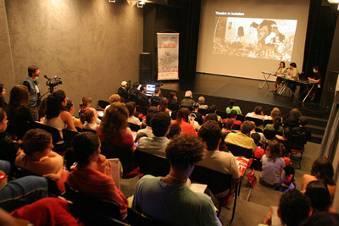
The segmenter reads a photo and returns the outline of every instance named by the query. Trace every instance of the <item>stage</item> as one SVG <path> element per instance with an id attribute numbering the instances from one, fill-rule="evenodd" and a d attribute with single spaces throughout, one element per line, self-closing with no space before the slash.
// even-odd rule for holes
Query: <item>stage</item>
<path id="1" fill-rule="evenodd" d="M 269 89 L 265 86 L 261 88 L 264 81 L 226 76 L 201 73 L 197 73 L 195 78 L 193 81 L 181 82 L 176 81 L 168 82 L 164 82 L 161 87 L 164 92 L 171 91 L 176 91 L 180 99 L 184 95 L 184 91 L 188 89 L 192 90 L 195 98 L 201 95 L 205 96 L 209 104 L 217 104 L 218 110 L 223 111 L 227 104 L 228 100 L 232 99 L 237 101 L 244 110 L 244 112 L 252 111 L 256 105 L 262 105 L 268 115 L 271 109 L 276 106 L 281 108 L 285 112 L 294 107 L 298 107 L 305 114 L 311 116 L 323 118 L 327 118 L 329 113 L 327 109 L 322 109 L 319 104 L 311 103 L 308 101 L 304 104 L 297 100 L 285 95 L 285 96 L 274 95 L 272 91 L 274 88 L 274 82 L 269 82 Z"/>

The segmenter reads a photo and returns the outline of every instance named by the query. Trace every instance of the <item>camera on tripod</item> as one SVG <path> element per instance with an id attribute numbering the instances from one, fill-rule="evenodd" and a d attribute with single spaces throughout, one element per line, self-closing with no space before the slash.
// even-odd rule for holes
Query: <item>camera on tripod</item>
<path id="1" fill-rule="evenodd" d="M 44 78 L 47 79 L 46 84 L 49 88 L 49 92 L 52 93 L 53 93 L 55 87 L 62 84 L 63 83 L 61 78 L 56 75 L 54 77 L 50 78 L 46 75 L 44 75 Z"/>

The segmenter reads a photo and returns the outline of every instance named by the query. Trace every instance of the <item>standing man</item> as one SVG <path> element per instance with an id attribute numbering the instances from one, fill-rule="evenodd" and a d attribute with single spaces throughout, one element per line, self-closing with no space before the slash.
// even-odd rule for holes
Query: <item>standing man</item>
<path id="1" fill-rule="evenodd" d="M 28 67 L 28 77 L 23 81 L 23 85 L 24 85 L 28 88 L 29 94 L 29 105 L 28 105 L 31 111 L 34 120 L 38 120 L 38 110 L 40 102 L 40 91 L 38 85 L 38 79 L 40 74 L 40 70 L 36 65 L 32 65 Z"/>

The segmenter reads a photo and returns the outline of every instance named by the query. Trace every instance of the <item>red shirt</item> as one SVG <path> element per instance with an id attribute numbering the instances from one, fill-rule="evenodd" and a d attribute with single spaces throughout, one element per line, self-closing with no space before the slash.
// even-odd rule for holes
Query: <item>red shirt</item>
<path id="1" fill-rule="evenodd" d="M 196 137 L 198 136 L 196 131 L 193 126 L 189 123 L 185 122 L 187 121 L 182 120 L 180 124 L 181 131 L 181 135 L 192 135 Z"/>

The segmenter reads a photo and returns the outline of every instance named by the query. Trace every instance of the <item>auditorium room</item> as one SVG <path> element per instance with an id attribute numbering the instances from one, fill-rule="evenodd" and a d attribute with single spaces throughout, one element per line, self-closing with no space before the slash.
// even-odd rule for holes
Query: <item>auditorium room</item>
<path id="1" fill-rule="evenodd" d="M 234 226 L 339 226 L 339 147 L 339 0 L 0 0 L 0 226 Z"/>

